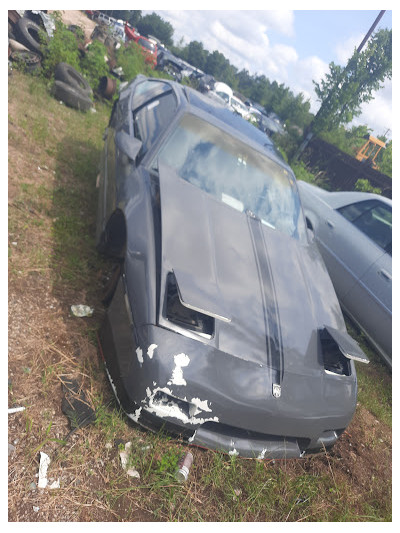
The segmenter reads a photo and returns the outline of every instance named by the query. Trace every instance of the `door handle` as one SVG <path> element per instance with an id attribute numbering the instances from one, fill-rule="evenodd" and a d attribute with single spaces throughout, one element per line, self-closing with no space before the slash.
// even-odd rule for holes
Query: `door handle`
<path id="1" fill-rule="evenodd" d="M 329 220 L 326 220 L 325 222 L 327 226 L 331 228 L 332 229 L 335 227 L 333 223 Z"/>
<path id="2" fill-rule="evenodd" d="M 386 270 L 382 269 L 378 271 L 378 275 L 379 273 L 382 277 L 388 281 L 391 281 L 392 279 L 392 277 Z"/>

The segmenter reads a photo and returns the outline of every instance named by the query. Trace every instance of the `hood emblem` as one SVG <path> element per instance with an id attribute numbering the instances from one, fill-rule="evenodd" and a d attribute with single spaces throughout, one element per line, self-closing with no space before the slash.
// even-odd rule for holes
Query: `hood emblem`
<path id="1" fill-rule="evenodd" d="M 274 398 L 279 398 L 281 395 L 281 386 L 278 384 L 273 384 L 273 390 L 272 390 Z"/>

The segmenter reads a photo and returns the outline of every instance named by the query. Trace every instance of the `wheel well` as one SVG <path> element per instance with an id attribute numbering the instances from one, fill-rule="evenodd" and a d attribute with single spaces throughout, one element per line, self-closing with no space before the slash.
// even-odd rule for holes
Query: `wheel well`
<path id="1" fill-rule="evenodd" d="M 122 258 L 125 254 L 127 233 L 126 228 L 126 222 L 125 217 L 122 211 L 117 209 L 110 217 L 107 223 L 101 239 L 100 250 L 107 255 L 114 257 Z"/>

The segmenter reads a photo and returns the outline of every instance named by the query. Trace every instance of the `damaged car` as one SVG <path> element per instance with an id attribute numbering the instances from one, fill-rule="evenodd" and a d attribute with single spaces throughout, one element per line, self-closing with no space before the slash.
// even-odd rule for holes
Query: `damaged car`
<path id="1" fill-rule="evenodd" d="M 207 96 L 172 81 L 139 76 L 121 90 L 107 126 L 98 182 L 99 196 L 97 227 L 98 250 L 114 258 L 118 267 L 110 284 L 105 319 L 98 337 L 109 381 L 122 408 L 131 420 L 153 431 L 163 430 L 186 440 L 193 445 L 251 458 L 293 458 L 332 447 L 349 423 L 356 407 L 357 387 L 355 361 L 369 362 L 357 343 L 348 335 L 337 297 L 317 247 L 308 235 L 294 174 L 274 149 L 273 143 L 264 133 Z"/>

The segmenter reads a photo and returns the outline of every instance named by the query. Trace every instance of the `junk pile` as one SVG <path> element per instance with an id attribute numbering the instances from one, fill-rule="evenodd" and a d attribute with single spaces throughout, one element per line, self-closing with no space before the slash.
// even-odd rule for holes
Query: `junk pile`
<path id="1" fill-rule="evenodd" d="M 18 10 L 8 10 L 8 58 L 10 66 L 17 66 L 29 74 L 37 74 L 40 70 L 46 46 L 56 30 L 54 19 L 46 11 Z M 70 107 L 83 111 L 93 110 L 93 90 L 84 76 L 68 63 L 59 63 L 56 67 L 54 73 L 55 80 L 52 89 L 53 96 Z M 100 96 L 111 100 L 117 86 L 115 77 L 106 77 L 101 79 L 98 90 Z M 111 46 L 114 50 L 118 45 L 117 40 L 109 38 L 105 44 Z M 85 54 L 90 41 L 83 47 L 79 47 L 81 53 Z M 75 33 L 78 27 L 68 26 L 69 30 Z M 99 31 L 92 38 L 101 37 Z"/>

